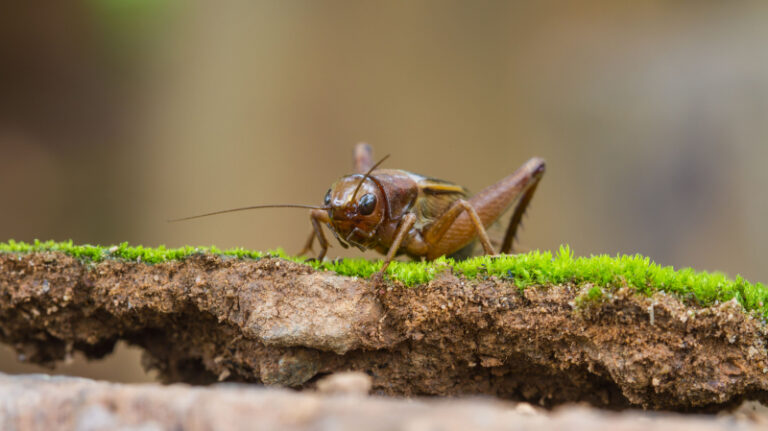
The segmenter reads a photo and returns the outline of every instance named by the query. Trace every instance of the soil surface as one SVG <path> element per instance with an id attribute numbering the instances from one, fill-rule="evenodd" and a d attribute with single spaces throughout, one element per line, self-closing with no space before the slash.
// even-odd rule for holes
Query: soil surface
<path id="1" fill-rule="evenodd" d="M 578 300 L 591 286 L 543 286 L 520 289 L 496 278 L 467 280 L 445 272 L 427 285 L 406 288 L 396 283 L 344 277 L 280 259 L 242 260 L 206 255 L 154 265 L 123 261 L 83 262 L 63 254 L 50 252 L 20 255 L 0 253 L 0 339 L 16 348 L 23 360 L 50 365 L 78 350 L 95 359 L 109 353 L 120 338 L 145 348 L 145 366 L 156 368 L 167 382 L 209 383 L 217 381 L 245 381 L 307 389 L 316 387 L 318 379 L 335 371 L 358 370 L 371 376 L 374 395 L 489 395 L 550 407 L 573 401 L 614 409 L 633 407 L 682 411 L 710 411 L 731 408 L 747 398 L 765 401 L 768 395 L 768 357 L 765 324 L 747 315 L 735 301 L 704 308 L 683 304 L 679 299 L 662 293 L 646 299 L 624 288 L 596 302 Z"/>

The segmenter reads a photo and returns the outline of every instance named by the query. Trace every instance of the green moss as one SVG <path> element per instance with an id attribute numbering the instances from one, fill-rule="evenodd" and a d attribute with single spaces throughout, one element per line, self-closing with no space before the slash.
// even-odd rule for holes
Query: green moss
<path id="1" fill-rule="evenodd" d="M 574 300 L 574 302 L 577 308 L 582 309 L 582 308 L 601 303 L 606 296 L 604 291 L 602 287 L 598 286 L 593 286 L 588 289 L 584 289 L 581 293 L 578 294 Z"/>
<path id="2" fill-rule="evenodd" d="M 603 291 L 601 287 L 597 286 L 593 286 L 588 290 L 586 295 L 586 299 L 590 301 L 600 301 L 603 297 Z"/>
<path id="3" fill-rule="evenodd" d="M 257 259 L 265 256 L 265 253 L 246 250 L 241 248 L 225 250 L 220 250 L 215 247 L 193 247 L 189 246 L 173 249 L 169 249 L 162 245 L 154 248 L 139 246 L 130 246 L 125 242 L 115 246 L 107 247 L 88 245 L 74 245 L 72 241 L 62 242 L 47 241 L 43 242 L 36 240 L 31 244 L 11 240 L 6 243 L 0 243 L 0 252 L 25 253 L 47 251 L 59 251 L 77 258 L 97 262 L 106 259 L 120 259 L 145 262 L 152 264 L 173 260 L 181 260 L 193 254 L 210 253 L 231 256 L 239 258 L 246 258 Z"/>
<path id="4" fill-rule="evenodd" d="M 409 286 L 425 283 L 442 271 L 449 270 L 469 278 L 480 278 L 494 276 L 511 281 L 520 289 L 530 286 L 570 283 L 578 285 L 589 283 L 596 285 L 586 293 L 585 300 L 600 301 L 607 290 L 630 286 L 646 296 L 661 291 L 676 295 L 693 303 L 705 306 L 735 298 L 747 310 L 756 312 L 768 318 L 768 288 L 760 283 L 751 283 L 738 276 L 733 280 L 720 273 L 697 272 L 689 268 L 678 270 L 651 262 L 649 258 L 638 255 L 575 257 L 569 247 L 563 245 L 554 256 L 551 252 L 534 251 L 517 255 L 481 256 L 462 261 L 455 261 L 443 257 L 431 262 L 392 262 L 386 272 L 387 277 Z M 0 244 L 0 252 L 26 253 L 40 251 L 60 251 L 78 258 L 94 261 L 106 259 L 123 259 L 154 263 L 183 259 L 195 253 L 211 253 L 239 258 L 258 259 L 268 256 L 279 257 L 297 262 L 303 262 L 302 258 L 287 256 L 282 250 L 266 253 L 241 249 L 220 250 L 214 247 L 150 248 L 130 246 L 126 243 L 111 247 L 75 245 L 71 242 L 36 241 L 31 244 L 12 241 Z M 379 270 L 383 264 L 382 260 L 340 259 L 326 262 L 307 262 L 316 269 L 333 271 L 346 276 L 368 277 Z"/>

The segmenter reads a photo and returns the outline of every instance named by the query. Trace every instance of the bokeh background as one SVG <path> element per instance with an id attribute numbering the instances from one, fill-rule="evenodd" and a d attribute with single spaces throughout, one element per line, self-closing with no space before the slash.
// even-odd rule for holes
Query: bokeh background
<path id="1" fill-rule="evenodd" d="M 320 203 L 331 182 L 351 170 L 351 150 L 356 141 L 370 142 L 378 155 L 392 154 L 386 165 L 454 181 L 477 191 L 503 177 L 536 154 L 549 163 L 520 237 L 520 249 L 553 249 L 568 243 L 578 255 L 641 253 L 662 264 L 740 274 L 753 281 L 768 281 L 767 251 L 768 123 L 768 2 L 665 1 L 621 2 L 404 1 L 400 2 L 322 1 L 83 0 L 45 3 L 15 2 L 4 6 L 0 26 L 0 241 L 46 239 L 102 244 L 126 242 L 151 246 L 209 245 L 298 251 L 310 230 L 306 211 L 287 209 L 235 214 L 169 225 L 168 218 L 258 203 Z M 126 381 L 152 379 L 139 366 L 139 351 L 120 345 L 117 355 L 90 365 L 78 358 L 55 371 Z M 40 368 L 19 364 L 11 350 L 4 347 L 0 372 L 31 372 Z M 339 256 L 338 245 L 328 255 Z"/>

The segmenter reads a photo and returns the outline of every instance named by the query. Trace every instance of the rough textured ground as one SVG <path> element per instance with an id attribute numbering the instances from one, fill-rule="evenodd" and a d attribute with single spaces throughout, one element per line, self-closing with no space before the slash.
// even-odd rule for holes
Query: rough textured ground
<path id="1" fill-rule="evenodd" d="M 37 430 L 68 429 L 82 431 L 111 430 L 241 430 L 467 430 L 593 430 L 644 431 L 648 429 L 680 431 L 756 430 L 767 424 L 758 416 L 739 418 L 665 414 L 649 415 L 638 412 L 610 413 L 571 407 L 548 413 L 524 404 L 505 403 L 491 400 L 404 400 L 369 397 L 362 395 L 328 395 L 252 386 L 232 385 L 197 388 L 184 385 L 162 386 L 152 384 L 140 385 L 111 384 L 84 379 L 36 375 L 10 376 L 0 374 L 0 427 L 4 430 Z"/>
<path id="2" fill-rule="evenodd" d="M 119 338 L 146 348 L 146 365 L 159 369 L 166 380 L 205 384 L 216 380 L 247 381 L 312 389 L 319 377 L 338 370 L 359 370 L 371 375 L 374 393 L 390 395 L 454 395 L 487 394 L 549 407 L 576 400 L 614 409 L 630 407 L 686 411 L 723 409 L 747 399 L 765 400 L 768 393 L 768 357 L 764 325 L 743 312 L 735 301 L 708 308 L 685 307 L 678 299 L 660 293 L 648 299 L 622 290 L 597 303 L 575 304 L 589 287 L 549 286 L 520 290 L 498 279 L 465 280 L 446 273 L 426 285 L 407 288 L 394 284 L 343 277 L 279 259 L 237 260 L 203 254 L 183 261 L 153 265 L 116 261 L 86 264 L 60 253 L 0 254 L 0 339 L 14 346 L 24 360 L 49 364 L 79 350 L 91 357 L 107 355 Z"/>

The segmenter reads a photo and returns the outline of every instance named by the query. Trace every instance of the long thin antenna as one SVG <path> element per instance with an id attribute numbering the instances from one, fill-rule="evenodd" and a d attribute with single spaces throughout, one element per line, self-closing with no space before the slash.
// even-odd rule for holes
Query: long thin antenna
<path id="1" fill-rule="evenodd" d="M 168 220 L 168 222 L 175 222 L 201 218 L 209 216 L 227 213 L 249 210 L 253 209 L 274 208 L 293 208 L 316 209 L 326 209 L 325 207 L 321 207 L 308 205 L 294 204 L 278 204 L 274 205 L 260 205 L 237 208 L 218 211 L 203 214 L 180 218 Z"/>
<path id="2" fill-rule="evenodd" d="M 374 169 L 375 169 L 385 161 L 391 155 L 386 155 L 369 169 L 358 184 L 352 196 L 352 201 L 354 202 L 357 193 L 365 180 L 365 179 L 369 178 L 370 175 Z"/>

